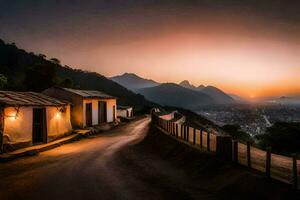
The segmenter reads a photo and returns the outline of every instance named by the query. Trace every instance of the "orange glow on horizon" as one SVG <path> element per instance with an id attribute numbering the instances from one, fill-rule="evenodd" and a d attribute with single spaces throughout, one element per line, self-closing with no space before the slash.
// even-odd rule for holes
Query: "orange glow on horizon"
<path id="1" fill-rule="evenodd" d="M 287 23 L 283 23 L 251 13 L 246 12 L 226 13 L 221 10 L 217 13 L 206 11 L 201 12 L 191 9 L 180 17 L 174 15 L 166 16 L 165 10 L 148 10 L 142 18 L 149 19 L 160 14 L 162 19 L 154 19 L 139 25 L 129 23 L 140 18 L 140 12 L 130 14 L 127 18 L 123 16 L 116 16 L 110 24 L 104 29 L 100 26 L 94 26 L 99 22 L 97 17 L 94 21 L 83 20 L 83 24 L 86 29 L 76 29 L 58 38 L 48 40 L 43 37 L 39 42 L 31 43 L 32 39 L 25 39 L 13 42 L 24 44 L 27 50 L 46 54 L 48 58 L 56 57 L 68 66 L 96 72 L 109 77 L 129 72 L 134 73 L 142 77 L 160 82 L 180 82 L 184 80 L 188 80 L 195 85 L 210 85 L 218 87 L 228 93 L 232 93 L 247 98 L 270 96 L 279 96 L 300 93 L 300 85 L 298 81 L 300 76 L 300 42 L 299 38 L 300 28 Z M 85 21 L 94 22 L 89 24 Z"/>

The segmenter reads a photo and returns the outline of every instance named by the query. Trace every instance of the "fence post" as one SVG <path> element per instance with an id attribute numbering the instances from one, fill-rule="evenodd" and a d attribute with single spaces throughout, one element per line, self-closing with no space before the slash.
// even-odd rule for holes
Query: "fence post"
<path id="1" fill-rule="evenodd" d="M 194 127 L 193 132 L 193 145 L 197 144 L 196 143 L 196 129 Z"/>
<path id="2" fill-rule="evenodd" d="M 169 123 L 170 122 L 166 121 L 166 130 L 168 133 L 168 129 Z"/>
<path id="3" fill-rule="evenodd" d="M 189 126 L 186 126 L 187 131 L 186 132 L 187 134 L 186 141 L 189 142 Z"/>
<path id="4" fill-rule="evenodd" d="M 175 136 L 176 135 L 175 130 L 175 123 L 173 121 L 173 135 Z"/>
<path id="5" fill-rule="evenodd" d="M 210 151 L 210 132 L 207 132 L 207 151 Z"/>
<path id="6" fill-rule="evenodd" d="M 247 165 L 250 169 L 251 167 L 251 144 L 248 140 L 247 145 Z"/>
<path id="7" fill-rule="evenodd" d="M 165 130 L 168 131 L 168 121 L 165 121 Z"/>
<path id="8" fill-rule="evenodd" d="M 186 140 L 186 125 L 184 125 L 184 140 Z"/>
<path id="9" fill-rule="evenodd" d="M 232 161 L 232 137 L 230 136 L 217 136 L 216 141 L 216 156 L 221 159 L 224 160 L 228 161 Z"/>
<path id="10" fill-rule="evenodd" d="M 180 134 L 181 132 L 180 137 L 181 139 L 183 135 L 183 125 L 182 123 L 180 129 L 181 129 Z"/>
<path id="11" fill-rule="evenodd" d="M 238 142 L 239 141 L 235 140 L 233 142 L 233 161 L 234 163 L 238 163 Z"/>
<path id="12" fill-rule="evenodd" d="M 178 124 L 176 122 L 176 138 L 178 138 Z"/>
<path id="13" fill-rule="evenodd" d="M 293 187 L 294 189 L 298 189 L 298 176 L 297 161 L 297 155 L 295 154 L 292 155 L 293 163 Z"/>
<path id="14" fill-rule="evenodd" d="M 267 148 L 266 157 L 266 175 L 269 179 L 271 175 L 271 147 L 269 147 Z"/>
<path id="15" fill-rule="evenodd" d="M 200 133 L 200 147 L 202 150 L 203 146 L 203 130 L 201 128 Z"/>

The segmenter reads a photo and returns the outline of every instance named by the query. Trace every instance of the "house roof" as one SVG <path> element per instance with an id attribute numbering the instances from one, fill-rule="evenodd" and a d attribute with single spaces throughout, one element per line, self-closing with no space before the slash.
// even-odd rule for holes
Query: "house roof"
<path id="1" fill-rule="evenodd" d="M 123 106 L 117 105 L 117 109 L 122 110 L 126 110 L 132 108 L 131 106 Z"/>
<path id="2" fill-rule="evenodd" d="M 50 97 L 40 93 L 30 92 L 24 92 L 6 91 L 0 91 L 0 105 L 9 106 L 60 106 L 65 105 L 68 103 L 59 100 L 52 97 Z"/>
<path id="3" fill-rule="evenodd" d="M 110 99 L 114 99 L 116 98 L 112 96 L 100 91 L 94 90 L 82 90 L 66 88 L 60 88 L 62 89 L 69 92 L 82 96 L 84 98 L 97 98 Z"/>

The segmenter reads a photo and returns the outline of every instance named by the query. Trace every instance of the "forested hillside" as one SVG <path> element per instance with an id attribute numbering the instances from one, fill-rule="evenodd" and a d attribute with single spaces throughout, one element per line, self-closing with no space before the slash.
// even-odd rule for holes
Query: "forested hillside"
<path id="1" fill-rule="evenodd" d="M 0 74 L 2 74 L 0 82 L 1 89 L 8 90 L 15 90 L 22 91 L 26 90 L 39 92 L 54 85 L 65 87 L 99 90 L 117 97 L 120 104 L 125 105 L 130 105 L 138 107 L 150 106 L 153 104 L 148 101 L 141 95 L 135 94 L 122 86 L 97 73 L 84 71 L 61 65 L 59 60 L 54 58 L 48 58 L 44 55 L 40 54 L 29 53 L 24 50 L 18 48 L 13 44 L 5 44 L 5 42 L 0 39 Z"/>

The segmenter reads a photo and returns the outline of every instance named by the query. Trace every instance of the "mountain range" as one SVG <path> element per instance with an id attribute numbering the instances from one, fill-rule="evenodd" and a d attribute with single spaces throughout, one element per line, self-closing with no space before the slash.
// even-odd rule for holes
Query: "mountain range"
<path id="1" fill-rule="evenodd" d="M 145 106 L 151 106 L 154 104 L 147 100 L 141 95 L 135 93 L 98 73 L 85 71 L 76 69 L 66 66 L 62 66 L 58 60 L 46 59 L 46 55 L 29 53 L 22 49 L 17 48 L 15 44 L 6 44 L 4 41 L 0 40 L 0 74 L 4 75 L 8 80 L 6 86 L 2 89 L 9 90 L 23 91 L 26 90 L 35 91 L 39 92 L 54 85 L 57 85 L 67 87 L 63 85 L 65 82 L 70 83 L 68 87 L 73 87 L 81 89 L 95 90 L 99 90 L 118 98 L 118 104 L 125 105 L 129 105 L 141 108 Z"/>
<path id="2" fill-rule="evenodd" d="M 145 88 L 157 86 L 160 84 L 150 79 L 145 79 L 140 77 L 133 73 L 125 73 L 122 75 L 116 76 L 109 78 L 112 80 L 132 91 L 136 92 L 140 89 Z"/>
<path id="3" fill-rule="evenodd" d="M 196 86 L 190 84 L 189 81 L 185 80 L 178 84 L 181 86 L 195 91 L 201 92 L 211 97 L 213 100 L 215 104 L 227 104 L 234 103 L 235 101 L 232 97 L 221 90 L 213 86 L 207 86 L 201 85 L 197 87 L 194 87 Z"/>
<path id="4" fill-rule="evenodd" d="M 163 105 L 178 107 L 186 108 L 190 109 L 203 105 L 209 105 L 213 103 L 214 102 L 213 98 L 204 93 L 188 89 L 185 88 L 177 84 L 173 83 L 166 83 L 153 87 L 144 88 L 137 91 L 144 96 L 149 100 L 157 103 Z"/>
<path id="5" fill-rule="evenodd" d="M 212 86 L 207 86 L 201 85 L 197 87 L 189 83 L 189 81 L 185 80 L 178 84 L 172 83 L 159 83 L 153 80 L 147 79 L 142 78 L 135 74 L 129 73 L 125 73 L 125 74 L 113 77 L 110 79 L 131 90 L 144 96 L 149 100 L 157 103 L 163 105 L 174 106 L 186 108 L 191 108 L 199 106 L 207 105 L 220 104 L 230 104 L 235 102 L 234 98 L 217 88 Z"/>

